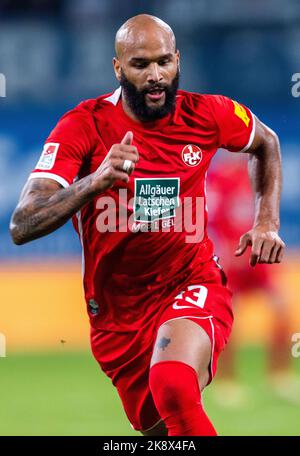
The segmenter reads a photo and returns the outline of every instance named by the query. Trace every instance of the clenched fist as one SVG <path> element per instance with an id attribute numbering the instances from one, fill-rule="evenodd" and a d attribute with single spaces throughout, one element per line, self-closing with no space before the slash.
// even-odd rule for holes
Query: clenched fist
<path id="1" fill-rule="evenodd" d="M 126 183 L 128 183 L 130 174 L 132 173 L 139 158 L 138 151 L 136 147 L 132 145 L 133 134 L 130 130 L 125 135 L 120 144 L 114 144 L 111 148 L 103 161 L 96 171 L 92 175 L 92 185 L 96 193 L 99 193 L 113 186 L 116 180 L 121 180 Z"/>

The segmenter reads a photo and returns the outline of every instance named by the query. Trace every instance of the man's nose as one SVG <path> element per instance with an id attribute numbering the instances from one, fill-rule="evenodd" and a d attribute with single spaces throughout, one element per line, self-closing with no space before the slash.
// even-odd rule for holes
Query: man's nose
<path id="1" fill-rule="evenodd" d="M 149 65 L 148 82 L 158 82 L 162 80 L 162 76 L 160 72 L 160 68 L 158 64 L 154 62 L 153 62 Z"/>

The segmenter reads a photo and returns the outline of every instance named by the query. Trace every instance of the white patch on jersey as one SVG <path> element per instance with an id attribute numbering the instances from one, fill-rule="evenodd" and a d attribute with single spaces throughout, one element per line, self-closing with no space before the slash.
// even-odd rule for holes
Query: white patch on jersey
<path id="1" fill-rule="evenodd" d="M 55 162 L 58 149 L 60 145 L 59 143 L 46 143 L 44 146 L 43 151 L 38 162 L 36 166 L 36 169 L 45 170 L 49 170 L 53 168 Z"/>
<path id="2" fill-rule="evenodd" d="M 182 159 L 184 163 L 188 166 L 193 167 L 199 165 L 202 160 L 202 155 L 203 157 L 202 150 L 197 146 L 192 144 L 188 144 L 183 148 L 182 153 Z"/>
<path id="3" fill-rule="evenodd" d="M 186 291 L 193 291 L 192 295 L 193 297 L 192 298 L 188 296 L 184 296 L 185 292 L 182 292 L 178 294 L 175 298 L 175 299 L 179 299 L 191 304 L 192 304 L 192 306 L 186 305 L 178 305 L 178 301 L 173 302 L 173 307 L 175 310 L 177 309 L 192 308 L 195 306 L 200 308 L 204 308 L 204 305 L 207 297 L 208 291 L 208 290 L 205 286 L 201 285 L 190 285 L 192 286 L 188 286 Z"/>

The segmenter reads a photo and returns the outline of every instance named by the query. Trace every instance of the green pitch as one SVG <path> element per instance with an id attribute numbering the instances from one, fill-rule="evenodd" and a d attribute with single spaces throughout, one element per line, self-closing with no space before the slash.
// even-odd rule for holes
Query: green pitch
<path id="1" fill-rule="evenodd" d="M 58 353 L 28 354 L 8 354 L 8 358 L 0 358 L 0 435 L 129 435 L 136 436 L 140 434 L 132 430 L 122 409 L 120 401 L 114 388 L 95 362 L 90 353 L 71 353 L 63 350 Z M 217 380 L 205 390 L 204 400 L 207 411 L 220 435 L 300 435 L 300 406 L 278 398 L 270 388 L 265 378 L 263 352 L 257 350 L 243 350 L 240 354 L 238 363 L 240 383 L 248 395 L 247 400 L 233 406 L 222 403 L 222 383 Z M 300 377 L 300 358 L 295 363 L 295 371 Z M 221 396 L 221 403 L 218 403 L 217 395 Z"/>

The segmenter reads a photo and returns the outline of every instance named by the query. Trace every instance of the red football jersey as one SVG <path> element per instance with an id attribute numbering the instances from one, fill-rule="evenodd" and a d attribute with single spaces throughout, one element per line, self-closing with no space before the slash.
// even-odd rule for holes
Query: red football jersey
<path id="1" fill-rule="evenodd" d="M 127 131 L 133 131 L 133 143 L 139 150 L 139 160 L 128 184 L 117 181 L 113 187 L 96 197 L 73 218 L 74 225 L 81 239 L 84 262 L 84 288 L 91 324 L 96 328 L 117 331 L 139 329 L 141 321 L 156 313 L 160 303 L 154 299 L 151 308 L 144 304 L 145 294 L 154 293 L 155 287 L 168 286 L 190 268 L 200 267 L 213 256 L 213 246 L 206 233 L 207 217 L 205 205 L 205 177 L 210 161 L 220 146 L 234 152 L 247 150 L 251 145 L 254 135 L 254 118 L 248 108 L 226 97 L 219 95 L 202 95 L 178 90 L 175 112 L 160 120 L 144 123 L 135 122 L 127 116 L 122 107 L 120 87 L 114 93 L 83 102 L 63 116 L 46 141 L 42 155 L 30 178 L 41 177 L 54 179 L 65 187 L 93 172 L 98 168 L 113 144 L 120 143 Z M 180 211 L 187 200 L 192 209 L 193 221 L 201 224 L 201 237 L 186 239 L 191 232 L 189 226 L 180 230 Z M 102 228 L 106 223 L 111 225 L 108 231 Z M 200 198 L 202 205 L 197 206 L 196 197 Z M 156 226 L 156 230 L 149 230 L 149 226 Z M 115 202 L 115 209 L 110 203 Z M 116 229 L 111 229 L 112 222 Z"/>

